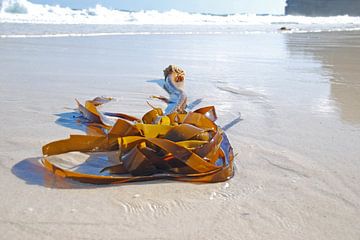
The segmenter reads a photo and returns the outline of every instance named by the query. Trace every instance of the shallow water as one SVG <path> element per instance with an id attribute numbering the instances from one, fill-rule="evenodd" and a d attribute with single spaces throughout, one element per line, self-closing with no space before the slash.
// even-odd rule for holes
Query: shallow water
<path id="1" fill-rule="evenodd" d="M 245 239 L 358 239 L 360 230 L 357 226 L 359 220 L 360 120 L 360 93 L 359 70 L 360 40 L 358 32 L 332 33 L 232 35 L 228 34 L 103 36 L 95 37 L 10 39 L 0 39 L 0 96 L 1 106 L 0 173 L 1 186 L 0 227 L 5 237 L 24 236 L 29 239 L 41 237 L 69 238 L 82 238 L 171 239 L 186 238 Z M 75 106 L 74 97 L 83 100 L 102 95 L 116 97 L 115 101 L 108 105 L 106 109 L 141 116 L 148 108 L 146 100 L 150 95 L 167 93 L 155 83 L 162 78 L 162 69 L 171 63 L 178 64 L 187 71 L 186 90 L 190 101 L 197 101 L 199 106 L 216 105 L 220 126 L 230 126 L 227 133 L 236 153 L 236 176 L 228 182 L 216 184 L 194 184 L 159 181 L 150 183 L 105 187 L 86 185 L 53 177 L 38 166 L 37 159 L 41 154 L 41 146 L 49 141 L 65 138 L 71 133 L 81 133 L 83 129 L 71 122 L 72 110 Z M 235 121 L 241 113 L 241 121 Z"/>

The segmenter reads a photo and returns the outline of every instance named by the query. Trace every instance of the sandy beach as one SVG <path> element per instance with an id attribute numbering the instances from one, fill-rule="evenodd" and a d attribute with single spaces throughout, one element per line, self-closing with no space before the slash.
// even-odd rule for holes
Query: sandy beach
<path id="1" fill-rule="evenodd" d="M 1 104 L 0 133 L 0 221 L 1 239 L 295 239 L 358 240 L 360 235 L 360 68 L 360 32 L 350 32 L 274 34 L 181 34 L 40 38 L 0 38 L 0 100 Z M 140 116 L 150 108 L 145 101 L 152 95 L 167 95 L 156 81 L 162 78 L 162 69 L 170 64 L 177 64 L 187 71 L 186 90 L 190 101 L 201 99 L 199 106 L 215 105 L 221 126 L 225 126 L 241 113 L 241 121 L 226 131 L 237 156 L 235 160 L 236 170 L 235 176 L 227 182 L 212 184 L 199 184 L 159 181 L 110 186 L 89 185 L 56 177 L 42 168 L 38 161 L 41 157 L 41 146 L 51 141 L 66 138 L 72 133 L 83 134 L 82 126 L 74 124 L 75 97 L 82 101 L 98 96 L 110 96 L 116 99 L 105 107 L 110 110 Z"/>

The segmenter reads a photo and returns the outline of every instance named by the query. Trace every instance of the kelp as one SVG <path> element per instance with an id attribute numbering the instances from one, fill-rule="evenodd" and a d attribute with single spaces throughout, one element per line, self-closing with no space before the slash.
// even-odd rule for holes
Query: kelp
<path id="1" fill-rule="evenodd" d="M 72 135 L 67 139 L 51 142 L 43 146 L 42 150 L 43 154 L 42 162 L 45 167 L 56 175 L 88 183 L 99 184 L 111 184 L 162 179 L 193 182 L 219 182 L 229 180 L 234 174 L 233 162 L 234 157 L 232 148 L 226 135 L 220 127 L 215 124 L 217 118 L 214 106 L 203 107 L 196 110 L 184 113 L 172 113 L 166 116 L 160 108 L 155 108 L 144 114 L 141 119 L 123 113 L 104 113 L 99 111 L 98 107 L 112 99 L 98 97 L 90 101 L 86 101 L 84 106 L 78 101 L 78 109 L 85 118 L 89 120 L 87 124 L 88 130 L 86 135 Z M 104 167 L 95 173 L 85 173 L 77 170 L 75 166 L 67 168 L 57 164 L 53 157 L 73 152 L 112 154 L 115 150 L 116 156 L 115 161 L 108 161 L 108 166 Z M 116 122 L 112 125 L 108 118 L 115 118 Z"/>

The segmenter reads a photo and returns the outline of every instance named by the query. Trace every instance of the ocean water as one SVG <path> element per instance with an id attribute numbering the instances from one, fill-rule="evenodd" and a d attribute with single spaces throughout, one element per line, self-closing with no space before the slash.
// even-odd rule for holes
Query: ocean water
<path id="1" fill-rule="evenodd" d="M 261 15 L 245 13 L 222 15 L 183 12 L 174 10 L 164 12 L 154 11 L 143 11 L 135 12 L 111 9 L 98 5 L 92 8 L 84 9 L 72 9 L 65 7 L 35 4 L 25 0 L 2 0 L 0 12 L 0 37 L 53 37 L 76 36 L 118 35 L 175 34 L 248 34 L 271 33 L 281 33 L 280 28 L 284 27 L 288 28 L 288 33 L 301 32 L 344 31 L 360 30 L 360 17 L 341 16 L 327 17 L 315 17 L 272 15 L 263 14 Z"/>

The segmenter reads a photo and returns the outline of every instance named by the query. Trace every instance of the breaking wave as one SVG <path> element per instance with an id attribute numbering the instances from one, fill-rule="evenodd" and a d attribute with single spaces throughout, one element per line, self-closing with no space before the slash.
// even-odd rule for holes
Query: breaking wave
<path id="1" fill-rule="evenodd" d="M 360 17 L 341 16 L 329 17 L 314 17 L 277 15 L 235 14 L 221 15 L 183 12 L 175 10 L 160 12 L 155 10 L 134 12 L 121 10 L 111 9 L 98 5 L 92 8 L 82 9 L 73 9 L 56 5 L 49 5 L 35 4 L 26 0 L 0 0 L 0 38 L 64 37 L 83 37 L 129 35 L 185 35 L 245 34 L 286 33 L 328 32 L 337 31 L 360 31 Z M 280 27 L 286 30 L 280 32 Z"/>
<path id="2" fill-rule="evenodd" d="M 190 13 L 173 10 L 162 12 L 153 10 L 133 12 L 106 8 L 100 5 L 90 8 L 77 10 L 66 7 L 37 4 L 32 3 L 26 0 L 3 0 L 0 11 L 0 22 L 5 23 L 20 23 L 63 24 L 139 24 L 174 25 L 252 25 L 293 25 L 300 24 L 311 25 L 316 24 L 320 25 L 329 24 L 356 25 L 360 24 L 360 17 L 339 16 L 333 17 L 314 17 L 294 16 L 272 15 L 240 14 L 219 15 L 195 13 Z"/>

